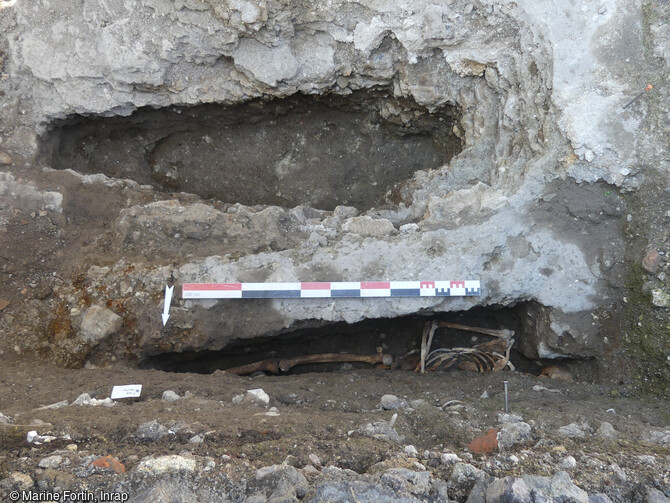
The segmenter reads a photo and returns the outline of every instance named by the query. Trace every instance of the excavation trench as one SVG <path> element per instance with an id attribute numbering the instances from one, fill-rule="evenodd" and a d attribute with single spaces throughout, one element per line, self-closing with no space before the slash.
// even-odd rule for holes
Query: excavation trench
<path id="1" fill-rule="evenodd" d="M 97 117 L 74 116 L 52 123 L 42 142 L 42 162 L 56 169 L 70 168 L 83 173 L 102 173 L 110 177 L 131 179 L 166 192 L 186 192 L 231 203 L 249 205 L 308 206 L 328 210 L 343 204 L 365 210 L 385 203 L 394 186 L 410 178 L 415 171 L 440 167 L 461 150 L 461 140 L 453 133 L 460 116 L 457 107 L 446 106 L 431 112 L 411 100 L 395 98 L 387 89 L 356 91 L 348 96 L 295 94 L 286 98 L 258 99 L 232 106 L 205 104 L 189 107 L 141 108 L 129 116 Z"/>
<path id="2" fill-rule="evenodd" d="M 390 355 L 393 359 L 392 368 L 399 370 L 413 370 L 418 362 L 423 331 L 426 324 L 433 321 L 493 330 L 512 330 L 517 341 L 523 338 L 527 304 L 520 304 L 511 308 L 486 308 L 478 307 L 467 311 L 428 316 L 414 315 L 395 318 L 371 319 L 352 324 L 343 322 L 331 324 L 318 328 L 303 328 L 269 338 L 259 338 L 235 341 L 219 351 L 189 351 L 164 353 L 148 357 L 141 363 L 142 367 L 172 372 L 210 373 L 220 370 L 234 369 L 234 373 L 253 374 L 253 364 L 259 362 L 275 362 L 275 369 L 270 371 L 267 365 L 258 365 L 256 370 L 268 373 L 284 375 L 307 372 L 324 372 L 360 368 L 389 367 L 388 362 L 382 362 L 382 355 Z M 431 349 L 469 347 L 498 339 L 480 332 L 456 328 L 440 327 L 435 331 Z M 519 370 L 538 374 L 542 364 L 526 358 L 517 350 L 518 342 L 512 346 L 510 361 Z M 341 361 L 302 363 L 305 355 L 318 355 L 330 357 L 343 354 L 366 357 L 368 363 L 345 358 Z M 286 369 L 281 368 L 285 362 L 290 362 Z M 246 367 L 245 372 L 236 372 L 242 367 Z M 456 365 L 449 370 L 459 369 Z"/>

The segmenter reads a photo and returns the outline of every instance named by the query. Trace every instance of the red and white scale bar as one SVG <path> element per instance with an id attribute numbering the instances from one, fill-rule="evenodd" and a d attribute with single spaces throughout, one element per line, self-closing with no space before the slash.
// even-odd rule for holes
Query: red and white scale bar
<path id="1" fill-rule="evenodd" d="M 298 282 L 273 283 L 187 283 L 182 285 L 182 299 L 228 299 L 251 298 L 313 298 L 400 297 L 434 297 L 477 296 L 481 293 L 479 280 L 459 280 L 457 281 L 388 281 L 366 282 Z"/>

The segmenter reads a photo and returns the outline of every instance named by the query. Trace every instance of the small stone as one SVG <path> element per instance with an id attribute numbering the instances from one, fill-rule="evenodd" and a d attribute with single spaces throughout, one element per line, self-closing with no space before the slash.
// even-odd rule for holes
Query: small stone
<path id="1" fill-rule="evenodd" d="M 498 447 L 498 430 L 494 429 L 490 429 L 485 435 L 476 438 L 468 444 L 468 447 L 472 452 L 480 454 L 485 453 L 489 453 L 495 451 Z"/>
<path id="2" fill-rule="evenodd" d="M 389 220 L 381 218 L 373 219 L 372 217 L 365 215 L 348 219 L 342 226 L 342 231 L 355 234 L 366 237 L 375 237 L 380 238 L 395 232 L 395 228 Z"/>
<path id="3" fill-rule="evenodd" d="M 7 153 L 0 151 L 0 165 L 8 165 L 12 163 L 12 159 L 11 158 Z"/>
<path id="4" fill-rule="evenodd" d="M 368 423 L 358 430 L 362 435 L 380 440 L 389 441 L 399 444 L 403 444 L 404 436 L 398 434 L 396 430 L 386 421 L 382 420 L 374 423 Z"/>
<path id="5" fill-rule="evenodd" d="M 108 455 L 97 458 L 88 465 L 105 470 L 113 471 L 118 474 L 125 473 L 126 470 L 124 464 L 120 462 L 114 457 L 111 455 Z"/>
<path id="6" fill-rule="evenodd" d="M 665 496 L 662 492 L 656 489 L 651 487 L 647 487 L 647 490 L 645 503 L 670 503 L 670 499 Z"/>
<path id="7" fill-rule="evenodd" d="M 551 477 L 538 476 L 532 475 L 523 475 L 522 477 L 531 493 L 544 495 L 545 499 L 537 499 L 534 501 L 561 501 L 575 503 L 588 503 L 588 494 L 573 483 L 568 473 L 564 471 L 560 471 Z"/>
<path id="8" fill-rule="evenodd" d="M 523 417 L 513 414 L 501 413 L 499 414 L 498 415 L 498 422 L 502 424 L 516 423 L 519 422 L 523 421 Z"/>
<path id="9" fill-rule="evenodd" d="M 321 466 L 322 463 L 317 455 L 313 453 L 310 453 L 308 457 L 313 466 Z"/>
<path id="10" fill-rule="evenodd" d="M 486 501 L 512 503 L 530 503 L 536 499 L 531 500 L 530 492 L 523 479 L 508 476 L 503 479 L 496 479 L 491 482 L 486 489 Z"/>
<path id="11" fill-rule="evenodd" d="M 467 484 L 481 480 L 486 477 L 486 473 L 479 469 L 467 463 L 456 463 L 453 468 L 449 480 L 454 484 L 462 485 Z"/>
<path id="12" fill-rule="evenodd" d="M 52 455 L 54 456 L 49 456 L 40 460 L 38 464 L 39 467 L 45 469 L 54 469 L 58 467 L 62 463 L 63 459 L 61 455 Z"/>
<path id="13" fill-rule="evenodd" d="M 596 432 L 596 435 L 601 438 L 608 439 L 615 439 L 618 435 L 616 431 L 610 423 L 606 422 L 601 422 L 600 426 Z"/>
<path id="14" fill-rule="evenodd" d="M 506 450 L 517 444 L 523 443 L 531 439 L 531 427 L 528 423 L 522 422 L 515 422 L 513 423 L 507 423 L 503 424 L 497 436 L 498 447 L 502 450 Z"/>
<path id="15" fill-rule="evenodd" d="M 26 490 L 31 489 L 34 485 L 33 479 L 29 475 L 19 472 L 11 472 L 8 477 L 13 486 L 14 486 L 19 490 Z"/>
<path id="16" fill-rule="evenodd" d="M 268 394 L 264 392 L 264 390 L 260 388 L 256 389 L 248 390 L 245 395 L 243 401 L 247 403 L 252 403 L 258 405 L 265 406 L 269 405 L 270 399 Z"/>
<path id="17" fill-rule="evenodd" d="M 154 442 L 159 440 L 169 433 L 169 430 L 165 427 L 159 424 L 157 420 L 154 420 L 150 422 L 144 423 L 137 428 L 135 435 L 136 437 L 145 442 Z"/>
<path id="18" fill-rule="evenodd" d="M 572 469 L 576 468 L 577 464 L 576 459 L 572 456 L 567 456 L 560 462 L 559 467 L 563 469 Z"/>
<path id="19" fill-rule="evenodd" d="M 199 435 L 195 435 L 189 439 L 189 443 L 194 444 L 199 444 L 204 442 L 204 438 Z"/>
<path id="20" fill-rule="evenodd" d="M 650 455 L 640 455 L 635 457 L 635 458 L 638 462 L 639 463 L 646 466 L 655 466 L 656 464 L 656 459 L 654 456 Z"/>
<path id="21" fill-rule="evenodd" d="M 76 444 L 68 444 L 66 447 L 67 450 L 72 451 L 77 451 L 78 449 L 78 445 Z"/>
<path id="22" fill-rule="evenodd" d="M 651 291 L 652 295 L 652 304 L 658 307 L 670 307 L 670 294 L 660 289 L 655 289 Z"/>
<path id="23" fill-rule="evenodd" d="M 81 336 L 84 341 L 95 344 L 101 341 L 110 335 L 119 331 L 123 325 L 123 319 L 111 310 L 105 307 L 94 305 L 89 308 L 82 321 L 80 329 Z"/>
<path id="24" fill-rule="evenodd" d="M 462 461 L 460 457 L 457 455 L 453 453 L 442 453 L 440 456 L 440 462 L 444 465 L 450 465 L 455 464 Z"/>
<path id="25" fill-rule="evenodd" d="M 83 393 L 71 404 L 74 405 L 90 405 L 91 401 L 91 396 L 87 393 Z"/>
<path id="26" fill-rule="evenodd" d="M 13 422 L 13 420 L 9 417 L 1 413 L 0 414 L 0 423 L 3 424 L 9 424 Z"/>
<path id="27" fill-rule="evenodd" d="M 137 467 L 136 470 L 141 473 L 146 473 L 152 475 L 159 475 L 167 473 L 182 472 L 191 473 L 195 471 L 196 465 L 196 461 L 193 459 L 178 455 L 168 455 L 155 458 L 151 457 L 144 458 Z"/>
<path id="28" fill-rule="evenodd" d="M 407 445 L 406 447 L 405 445 L 404 451 L 406 454 L 412 457 L 418 457 L 418 452 L 414 445 Z"/>
<path id="29" fill-rule="evenodd" d="M 607 12 L 607 8 L 606 5 L 600 5 L 598 9 L 598 14 L 602 15 L 606 13 Z"/>
<path id="30" fill-rule="evenodd" d="M 665 431 L 652 431 L 644 436 L 644 440 L 648 442 L 662 446 L 670 446 L 670 429 Z"/>
<path id="31" fill-rule="evenodd" d="M 178 394 L 171 390 L 167 390 L 163 392 L 162 396 L 162 400 L 167 401 L 165 402 L 171 403 L 181 399 L 181 398 Z"/>
<path id="32" fill-rule="evenodd" d="M 650 250 L 644 257 L 642 261 L 642 268 L 649 273 L 654 274 L 656 273 L 658 269 L 661 262 L 661 256 L 657 250 Z"/>
<path id="33" fill-rule="evenodd" d="M 382 396 L 380 402 L 380 407 L 385 410 L 390 410 L 405 409 L 409 406 L 405 400 L 400 399 L 394 395 L 387 394 Z"/>
<path id="34" fill-rule="evenodd" d="M 232 399 L 232 403 L 235 405 L 240 405 L 243 401 L 244 399 L 244 395 L 242 394 L 238 394 L 240 395 L 235 395 Z"/>
<path id="35" fill-rule="evenodd" d="M 310 475 L 314 475 L 319 473 L 319 470 L 312 465 L 307 465 L 302 468 L 303 473 Z"/>
<path id="36" fill-rule="evenodd" d="M 584 438 L 588 433 L 592 432 L 592 430 L 588 423 L 572 423 L 565 426 L 560 427 L 557 431 L 558 435 L 569 438 Z"/>
<path id="37" fill-rule="evenodd" d="M 489 398 L 489 395 L 487 391 L 485 390 L 480 397 L 481 399 L 485 399 Z"/>
<path id="38" fill-rule="evenodd" d="M 608 469 L 613 475 L 615 480 L 618 482 L 622 483 L 627 481 L 627 477 L 624 470 L 618 465 L 618 464 L 614 463 L 608 467 Z"/>

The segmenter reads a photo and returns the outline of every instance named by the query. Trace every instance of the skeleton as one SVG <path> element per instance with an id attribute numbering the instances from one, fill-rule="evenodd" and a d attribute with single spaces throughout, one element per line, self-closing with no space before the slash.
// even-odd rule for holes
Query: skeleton
<path id="1" fill-rule="evenodd" d="M 390 354 L 383 354 L 382 348 L 377 348 L 377 354 L 324 353 L 298 356 L 282 359 L 267 359 L 232 368 L 226 369 L 227 372 L 239 375 L 246 375 L 261 371 L 276 374 L 287 372 L 295 366 L 312 363 L 361 362 L 387 369 L 403 369 L 423 373 L 427 370 L 446 370 L 455 366 L 462 370 L 469 370 L 481 372 L 492 372 L 506 369 L 515 370 L 514 366 L 509 360 L 511 348 L 514 342 L 512 330 L 498 330 L 468 326 L 454 323 L 432 321 L 425 324 L 423 330 L 420 354 L 417 361 L 416 349 L 395 360 Z M 430 351 L 436 328 L 447 328 L 477 332 L 497 338 L 496 339 L 470 347 L 441 348 Z"/>
<path id="2" fill-rule="evenodd" d="M 447 322 L 437 322 L 433 321 L 425 324 L 422 337 L 420 361 L 414 371 L 424 373 L 426 369 L 431 370 L 446 370 L 457 364 L 459 369 L 483 372 L 490 372 L 502 370 L 507 367 L 511 370 L 515 370 L 514 366 L 509 360 L 511 348 L 514 342 L 513 336 L 514 332 L 506 329 L 500 330 L 473 327 Z M 435 331 L 441 327 L 478 332 L 498 338 L 489 342 L 478 344 L 470 348 L 440 348 L 430 352 Z"/>

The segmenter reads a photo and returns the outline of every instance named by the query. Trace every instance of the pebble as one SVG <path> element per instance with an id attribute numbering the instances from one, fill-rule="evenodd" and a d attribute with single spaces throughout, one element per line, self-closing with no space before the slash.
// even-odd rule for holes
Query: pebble
<path id="1" fill-rule="evenodd" d="M 385 410 L 390 410 L 405 409 L 409 407 L 407 401 L 400 399 L 394 395 L 387 394 L 382 396 L 380 402 L 380 407 Z"/>
<path id="2" fill-rule="evenodd" d="M 12 160 L 10 156 L 7 153 L 3 152 L 0 151 L 0 165 L 7 165 L 11 164 Z"/>
<path id="3" fill-rule="evenodd" d="M 313 466 L 321 466 L 321 464 L 322 464 L 320 459 L 316 454 L 312 453 L 310 453 L 308 457 Z"/>
<path id="4" fill-rule="evenodd" d="M 481 399 L 485 399 L 489 398 L 489 395 L 487 391 L 485 390 L 480 397 Z"/>
<path id="5" fill-rule="evenodd" d="M 204 442 L 204 438 L 199 435 L 195 435 L 189 439 L 189 443 L 194 444 L 199 444 Z"/>
<path id="6" fill-rule="evenodd" d="M 448 465 L 455 464 L 459 462 L 462 462 L 461 458 L 457 455 L 453 453 L 442 453 L 440 456 L 440 462 L 444 465 Z"/>
<path id="7" fill-rule="evenodd" d="M 39 467 L 45 469 L 54 469 L 58 467 L 62 463 L 63 459 L 61 455 L 54 455 L 46 457 L 40 460 L 38 464 Z"/>
<path id="8" fill-rule="evenodd" d="M 642 267 L 647 273 L 655 274 L 657 271 L 661 262 L 661 256 L 657 250 L 650 250 L 644 257 L 642 261 Z"/>
<path id="9" fill-rule="evenodd" d="M 635 458 L 638 462 L 639 463 L 648 466 L 655 466 L 656 464 L 656 459 L 654 456 L 650 455 L 640 455 L 635 457 Z"/>
<path id="10" fill-rule="evenodd" d="M 418 452 L 414 445 L 407 445 L 406 447 L 405 445 L 404 451 L 406 454 L 412 457 L 418 457 Z"/>
<path id="11" fill-rule="evenodd" d="M 497 436 L 498 445 L 501 450 L 508 449 L 517 444 L 523 443 L 531 439 L 531 427 L 528 423 L 522 422 L 515 422 L 513 423 L 507 423 L 503 424 Z"/>
<path id="12" fill-rule="evenodd" d="M 618 434 L 617 432 L 611 424 L 607 422 L 601 422 L 600 426 L 596 432 L 596 435 L 600 438 L 609 439 L 613 439 L 617 438 Z"/>
<path id="13" fill-rule="evenodd" d="M 153 475 L 159 475 L 174 472 L 194 472 L 196 467 L 196 461 L 193 459 L 178 455 L 168 455 L 155 458 L 152 457 L 144 458 L 137 467 L 136 471 Z"/>
<path id="14" fill-rule="evenodd" d="M 577 464 L 576 459 L 572 456 L 567 456 L 560 462 L 559 467 L 563 469 L 572 469 L 576 468 Z"/>
<path id="15" fill-rule="evenodd" d="M 569 438 L 583 438 L 589 433 L 593 431 L 588 423 L 572 423 L 565 426 L 560 427 L 557 431 L 558 435 Z"/>
<path id="16" fill-rule="evenodd" d="M 26 490 L 31 489 L 34 485 L 33 479 L 29 475 L 19 472 L 11 472 L 8 477 L 12 484 L 20 490 Z"/>
<path id="17" fill-rule="evenodd" d="M 136 431 L 135 436 L 141 440 L 147 442 L 154 442 L 159 440 L 170 433 L 170 430 L 163 426 L 159 424 L 157 420 L 152 420 L 154 421 L 144 423 L 139 426 Z"/>
<path id="18" fill-rule="evenodd" d="M 665 431 L 652 431 L 647 434 L 644 438 L 645 441 L 662 446 L 670 446 L 670 429 Z"/>
<path id="19" fill-rule="evenodd" d="M 456 463 L 449 478 L 449 479 L 453 484 L 462 485 L 471 483 L 486 478 L 486 473 L 472 465 L 465 463 Z"/>
<path id="20" fill-rule="evenodd" d="M 171 403 L 181 399 L 181 397 L 175 392 L 171 390 L 167 390 L 163 392 L 162 396 L 162 400 L 167 401 L 165 402 Z"/>
<path id="21" fill-rule="evenodd" d="M 13 420 L 9 417 L 1 413 L 0 414 L 0 423 L 4 424 L 8 424 L 13 422 Z"/>
<path id="22" fill-rule="evenodd" d="M 239 395 L 235 395 L 232 399 L 232 403 L 235 405 L 239 405 L 243 402 L 244 398 L 244 394 L 237 394 Z"/>
<path id="23" fill-rule="evenodd" d="M 608 469 L 613 475 L 616 481 L 620 482 L 622 483 L 627 481 L 627 477 L 624 470 L 618 465 L 618 464 L 614 463 L 608 467 Z"/>
<path id="24" fill-rule="evenodd" d="M 279 413 L 277 408 L 275 407 L 271 407 L 265 414 L 266 416 L 277 417 L 275 416 L 280 416 L 280 413 Z"/>
<path id="25" fill-rule="evenodd" d="M 248 403 L 252 403 L 258 405 L 265 406 L 269 405 L 270 400 L 269 396 L 263 389 L 259 388 L 257 389 L 247 390 L 243 398 L 243 402 Z"/>
<path id="26" fill-rule="evenodd" d="M 662 492 L 656 489 L 651 487 L 647 487 L 647 491 L 645 503 L 670 503 L 670 499 L 665 496 Z"/>
<path id="27" fill-rule="evenodd" d="M 505 424 L 521 422 L 523 419 L 521 416 L 513 414 L 501 413 L 499 414 L 498 415 L 498 422 L 502 424 Z"/>

